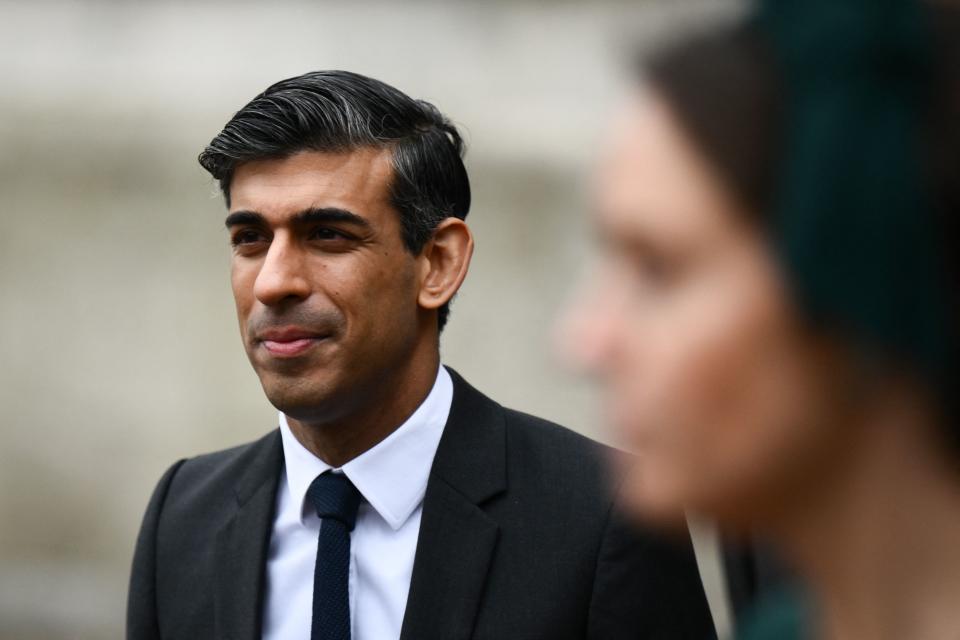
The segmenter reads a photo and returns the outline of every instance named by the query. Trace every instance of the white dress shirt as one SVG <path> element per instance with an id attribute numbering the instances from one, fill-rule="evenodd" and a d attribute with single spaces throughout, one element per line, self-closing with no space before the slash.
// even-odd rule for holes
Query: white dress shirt
<path id="1" fill-rule="evenodd" d="M 449 374 L 441 365 L 432 391 L 407 421 L 380 443 L 338 469 L 352 481 L 363 497 L 351 539 L 349 592 L 353 640 L 398 640 L 406 606 L 420 526 L 423 499 L 431 466 L 450 410 L 454 388 Z M 280 413 L 280 426 L 285 466 L 278 487 L 277 504 L 267 562 L 263 625 L 263 640 L 310 640 L 311 630 L 314 573 L 321 520 L 305 501 L 306 490 L 317 476 L 332 468 L 307 450 L 291 432 L 285 416 Z"/>

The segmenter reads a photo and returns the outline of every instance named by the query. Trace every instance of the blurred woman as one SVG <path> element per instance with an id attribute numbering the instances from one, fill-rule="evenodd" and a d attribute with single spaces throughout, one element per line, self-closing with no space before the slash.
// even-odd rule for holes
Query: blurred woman
<path id="1" fill-rule="evenodd" d="M 960 415 L 957 404 L 957 223 L 960 206 L 960 26 L 956 10 L 897 0 L 782 0 L 766 2 L 743 24 L 698 35 L 647 58 L 643 85 L 617 119 L 596 180 L 594 216 L 603 247 L 602 265 L 567 317 L 565 341 L 575 357 L 604 381 L 612 424 L 642 460 L 628 487 L 632 507 L 651 518 L 666 518 L 685 506 L 716 518 L 729 530 L 760 533 L 775 542 L 810 587 L 812 613 L 805 628 L 789 616 L 756 637 L 960 639 Z"/>

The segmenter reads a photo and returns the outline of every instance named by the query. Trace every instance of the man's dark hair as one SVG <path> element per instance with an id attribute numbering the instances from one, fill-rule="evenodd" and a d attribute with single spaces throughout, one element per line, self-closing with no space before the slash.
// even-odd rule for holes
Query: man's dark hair
<path id="1" fill-rule="evenodd" d="M 199 162 L 218 181 L 229 207 L 231 182 L 236 166 L 254 160 L 286 157 L 301 151 L 341 152 L 364 147 L 391 149 L 393 172 L 389 198 L 399 214 L 404 245 L 414 255 L 420 252 L 440 221 L 448 217 L 466 219 L 471 199 L 469 181 L 462 159 L 464 148 L 462 138 L 454 125 L 430 103 L 412 98 L 385 83 L 359 74 L 343 71 L 316 71 L 275 83 L 237 112 L 199 156 Z M 439 329 L 443 329 L 449 314 L 449 303 L 438 311 Z"/>

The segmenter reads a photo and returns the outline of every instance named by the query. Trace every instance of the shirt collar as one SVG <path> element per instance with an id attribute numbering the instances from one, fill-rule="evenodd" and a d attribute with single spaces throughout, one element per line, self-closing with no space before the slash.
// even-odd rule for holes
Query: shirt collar
<path id="1" fill-rule="evenodd" d="M 351 481 L 375 511 L 396 531 L 402 526 L 423 500 L 430 470 L 452 404 L 453 384 L 449 373 L 441 365 L 431 391 L 414 413 L 397 429 L 381 442 L 347 463 L 340 469 Z M 308 451 L 296 438 L 291 431 L 285 415 L 281 412 L 279 418 L 287 485 L 295 504 L 300 506 L 300 522 L 304 523 L 304 503 L 307 490 L 315 478 L 332 467 Z"/>

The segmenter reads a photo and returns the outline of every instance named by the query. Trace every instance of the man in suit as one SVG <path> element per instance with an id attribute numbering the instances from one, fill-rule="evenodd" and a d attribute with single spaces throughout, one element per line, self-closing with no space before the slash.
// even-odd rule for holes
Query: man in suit
<path id="1" fill-rule="evenodd" d="M 688 538 L 668 540 L 628 525 L 615 510 L 604 448 L 555 424 L 503 408 L 440 363 L 439 338 L 454 296 L 466 274 L 474 244 L 465 217 L 471 199 L 460 135 L 436 108 L 375 80 L 347 72 L 317 72 L 276 83 L 238 112 L 200 156 L 200 162 L 220 182 L 229 211 L 226 222 L 233 248 L 231 277 L 243 342 L 269 400 L 280 410 L 280 427 L 254 443 L 178 462 L 163 475 L 147 508 L 134 558 L 128 607 L 128 639 L 408 640 L 710 638 L 713 629 Z"/>

